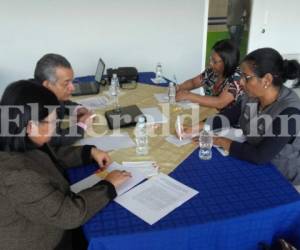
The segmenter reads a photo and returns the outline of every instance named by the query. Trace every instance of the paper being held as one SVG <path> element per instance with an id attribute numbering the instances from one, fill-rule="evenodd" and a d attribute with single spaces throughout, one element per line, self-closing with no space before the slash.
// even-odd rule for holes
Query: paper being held
<path id="1" fill-rule="evenodd" d="M 124 183 L 120 186 L 116 188 L 116 193 L 117 191 L 118 196 L 123 194 L 141 182 L 145 179 L 146 179 L 147 176 L 137 169 L 132 169 L 128 170 L 126 167 L 119 164 L 115 162 L 114 162 L 108 167 L 107 171 L 110 172 L 117 170 L 123 171 L 123 170 L 127 171 L 131 173 L 131 178 Z"/>
<path id="2" fill-rule="evenodd" d="M 231 140 L 234 141 L 242 143 L 246 140 L 246 138 L 243 134 L 243 132 L 241 129 L 231 128 L 228 128 L 215 132 L 215 135 L 219 137 L 223 137 Z M 229 152 L 223 149 L 223 148 L 216 145 L 212 145 L 224 156 L 228 156 L 229 154 Z"/>
<path id="3" fill-rule="evenodd" d="M 129 190 L 141 182 L 145 179 L 146 179 L 146 176 L 138 170 L 136 169 L 130 169 L 130 171 L 125 167 L 115 162 L 114 162 L 107 168 L 107 172 L 111 172 L 115 170 L 118 170 L 123 171 L 123 170 L 127 171 L 131 173 L 131 178 L 125 182 L 120 186 L 116 188 L 117 195 L 121 195 Z M 70 186 L 71 191 L 75 193 L 79 193 L 81 191 L 89 188 L 93 186 L 103 179 L 96 173 L 93 174 Z"/>

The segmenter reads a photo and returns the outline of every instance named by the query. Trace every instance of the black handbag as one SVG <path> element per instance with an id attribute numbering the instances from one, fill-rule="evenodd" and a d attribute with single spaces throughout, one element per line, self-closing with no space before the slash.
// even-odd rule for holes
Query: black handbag
<path id="1" fill-rule="evenodd" d="M 107 77 L 110 84 L 111 79 L 113 74 L 117 74 L 120 85 L 122 86 L 122 84 L 137 82 L 138 80 L 138 72 L 136 68 L 134 67 L 120 67 L 116 69 L 109 68 L 108 70 L 107 68 Z"/>

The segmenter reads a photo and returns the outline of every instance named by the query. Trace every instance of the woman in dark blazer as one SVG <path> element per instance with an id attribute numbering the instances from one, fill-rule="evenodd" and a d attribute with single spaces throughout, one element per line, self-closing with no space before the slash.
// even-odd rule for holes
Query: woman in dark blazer
<path id="1" fill-rule="evenodd" d="M 37 85 L 29 81 L 19 81 L 8 86 L 3 94 L 1 102 L 0 173 L 0 249 L 11 250 L 29 250 L 78 249 L 79 244 L 72 245 L 74 229 L 81 226 L 110 201 L 116 197 L 115 187 L 119 186 L 130 177 L 130 173 L 118 171 L 111 172 L 106 178 L 90 188 L 82 191 L 77 194 L 71 192 L 69 184 L 63 168 L 96 162 L 104 169 L 110 164 L 111 160 L 108 154 L 91 146 L 61 148 L 55 151 L 47 144 L 56 128 L 56 108 L 59 104 L 55 95 L 42 86 Z"/>

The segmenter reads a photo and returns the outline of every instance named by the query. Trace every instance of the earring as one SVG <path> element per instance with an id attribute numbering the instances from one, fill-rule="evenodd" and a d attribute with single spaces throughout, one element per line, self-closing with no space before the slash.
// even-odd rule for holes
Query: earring
<path id="1" fill-rule="evenodd" d="M 269 87 L 266 85 L 263 87 L 266 89 Z"/>

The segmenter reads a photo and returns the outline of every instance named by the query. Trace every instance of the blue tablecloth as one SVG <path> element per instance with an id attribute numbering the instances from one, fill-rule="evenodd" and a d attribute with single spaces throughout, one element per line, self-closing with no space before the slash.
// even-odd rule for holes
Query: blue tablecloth
<path id="1" fill-rule="evenodd" d="M 157 84 L 153 84 L 153 81 L 152 83 L 151 78 L 155 78 L 155 73 L 153 72 L 140 72 L 138 75 L 138 81 L 139 83 L 148 84 L 159 86 L 166 87 L 168 86 L 170 81 L 166 78 L 164 79 L 168 82 L 167 83 Z M 95 80 L 94 76 L 90 75 L 92 76 L 84 76 L 75 78 L 75 80 L 79 80 L 81 82 L 88 82 L 93 81 Z"/>
<path id="2" fill-rule="evenodd" d="M 155 224 L 150 226 L 115 202 L 110 203 L 107 207 L 98 213 L 82 227 L 89 242 L 89 250 L 121 250 L 125 249 L 136 250 L 147 249 L 151 250 L 162 249 L 166 250 L 203 249 L 220 249 L 224 250 L 247 249 L 258 249 L 258 242 L 271 243 L 276 237 L 284 237 L 300 249 L 300 196 L 278 171 L 271 165 L 263 165 L 259 166 L 235 159 L 231 157 L 223 157 L 213 148 L 213 158 L 208 161 L 199 160 L 197 149 L 170 174 L 175 179 L 199 191 L 199 194 L 172 212 Z M 70 170 L 69 175 L 71 181 L 75 182 L 96 171 L 97 166 L 89 166 Z"/>

